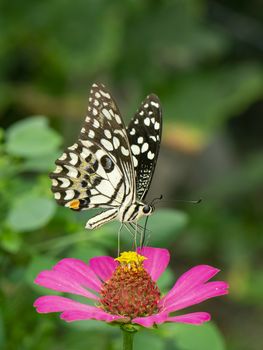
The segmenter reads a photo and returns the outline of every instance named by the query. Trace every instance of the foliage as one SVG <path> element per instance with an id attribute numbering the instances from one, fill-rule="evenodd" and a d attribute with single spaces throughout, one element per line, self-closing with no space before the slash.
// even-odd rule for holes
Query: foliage
<path id="1" fill-rule="evenodd" d="M 213 348 L 217 350 L 224 350 L 225 348 L 224 342 L 217 328 L 213 323 L 209 323 L 199 327 L 184 325 L 165 324 L 156 331 L 156 330 L 145 331 L 138 334 L 137 338 L 135 338 L 135 344 L 137 349 L 141 349 L 148 346 L 155 350 L 164 350 L 168 348 L 174 350 L 180 349 L 185 350 L 189 350 L 193 349 L 198 350 L 207 350 L 211 349 L 211 344 L 213 344 Z"/>

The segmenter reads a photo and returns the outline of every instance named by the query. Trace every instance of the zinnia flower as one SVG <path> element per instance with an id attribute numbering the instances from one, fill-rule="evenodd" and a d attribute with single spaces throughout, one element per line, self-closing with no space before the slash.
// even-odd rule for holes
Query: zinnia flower
<path id="1" fill-rule="evenodd" d="M 145 247 L 134 252 L 124 252 L 117 259 L 107 256 L 94 257 L 90 260 L 88 265 L 79 259 L 67 258 L 60 261 L 49 271 L 42 271 L 37 277 L 34 283 L 56 291 L 79 295 L 94 301 L 94 305 L 80 302 L 61 296 L 42 296 L 35 301 L 34 305 L 39 313 L 61 312 L 60 318 L 68 322 L 92 319 L 110 322 L 137 324 L 147 327 L 166 322 L 176 322 L 194 324 L 198 325 L 210 320 L 210 314 L 206 312 L 195 312 L 174 316 L 173 313 L 204 301 L 210 298 L 223 295 L 228 293 L 228 284 L 222 281 L 208 281 L 220 271 L 216 268 L 206 265 L 199 265 L 192 268 L 182 275 L 166 295 L 162 297 L 156 282 L 165 270 L 169 262 L 170 256 L 168 250 L 157 248 Z"/>

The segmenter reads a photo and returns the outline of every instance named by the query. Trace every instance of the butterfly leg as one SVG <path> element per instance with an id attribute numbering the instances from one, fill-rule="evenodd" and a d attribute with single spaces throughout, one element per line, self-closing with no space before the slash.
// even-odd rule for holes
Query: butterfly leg
<path id="1" fill-rule="evenodd" d="M 117 217 L 118 211 L 118 210 L 114 208 L 115 209 L 109 209 L 98 214 L 87 221 L 85 228 L 90 229 L 98 228 L 99 227 L 104 224 L 113 220 Z"/>
<path id="2" fill-rule="evenodd" d="M 147 227 L 147 223 L 149 218 L 149 216 L 147 216 L 145 222 L 145 226 L 144 224 L 142 235 L 141 233 L 140 245 L 141 249 L 143 248 L 145 241 L 146 235 L 146 231 L 150 231 L 145 227 Z"/>
<path id="3" fill-rule="evenodd" d="M 120 254 L 120 236 L 123 225 L 123 224 L 122 222 L 118 231 L 118 255 L 117 256 L 121 255 Z"/>
<path id="4" fill-rule="evenodd" d="M 137 244 L 136 239 L 137 241 L 137 228 L 134 223 L 129 222 L 129 223 L 124 226 L 127 228 L 127 229 L 131 234 L 133 238 L 133 243 L 132 248 L 133 250 L 137 248 Z"/>
<path id="5" fill-rule="evenodd" d="M 134 223 L 129 223 L 129 225 L 133 231 L 132 233 L 128 228 L 128 227 L 126 228 L 130 231 L 128 232 L 131 232 L 134 239 L 134 245 L 136 250 L 137 248 L 137 233 L 139 233 L 140 237 L 143 233 L 144 228 L 140 225 L 139 224 L 138 222 Z"/>
<path id="6" fill-rule="evenodd" d="M 135 225 L 135 230 L 134 243 L 135 251 L 137 248 L 137 240 L 138 226 L 138 222 L 136 222 Z"/>

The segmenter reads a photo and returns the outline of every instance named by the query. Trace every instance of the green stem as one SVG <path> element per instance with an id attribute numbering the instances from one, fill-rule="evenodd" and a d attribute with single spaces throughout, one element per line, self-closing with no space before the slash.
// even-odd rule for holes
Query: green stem
<path id="1" fill-rule="evenodd" d="M 136 331 L 128 331 L 122 328 L 123 334 L 123 350 L 132 350 L 133 348 L 133 340 L 135 332 Z"/>

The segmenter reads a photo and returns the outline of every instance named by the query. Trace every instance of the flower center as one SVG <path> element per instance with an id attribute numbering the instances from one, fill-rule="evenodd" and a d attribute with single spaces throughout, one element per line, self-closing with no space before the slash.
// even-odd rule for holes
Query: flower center
<path id="1" fill-rule="evenodd" d="M 160 299 L 160 292 L 158 286 L 151 278 L 149 274 L 143 267 L 143 261 L 147 258 L 134 252 L 122 252 L 119 258 L 114 259 L 119 262 L 119 264 L 110 279 L 104 283 L 101 289 L 101 297 L 100 302 L 104 310 L 112 314 L 116 314 L 126 316 L 132 318 L 151 315 L 159 311 L 157 305 Z"/>

